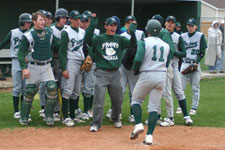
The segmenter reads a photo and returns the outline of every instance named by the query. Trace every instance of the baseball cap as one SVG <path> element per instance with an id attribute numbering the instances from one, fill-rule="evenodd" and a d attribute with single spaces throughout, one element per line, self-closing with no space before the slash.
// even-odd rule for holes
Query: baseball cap
<path id="1" fill-rule="evenodd" d="M 83 14 L 89 17 L 90 16 L 92 15 L 92 12 L 88 10 L 86 10 L 81 14 Z"/>
<path id="2" fill-rule="evenodd" d="M 81 21 L 81 22 L 88 21 L 88 19 L 89 19 L 87 15 L 83 14 L 81 14 L 81 19 L 80 17 Z"/>
<path id="3" fill-rule="evenodd" d="M 166 21 L 174 21 L 172 22 L 176 23 L 176 18 L 173 16 L 168 16 L 166 19 Z"/>
<path id="4" fill-rule="evenodd" d="M 69 16 L 70 16 L 71 19 L 77 19 L 81 17 L 81 16 L 79 12 L 80 11 L 74 10 L 72 11 L 71 11 Z"/>
<path id="5" fill-rule="evenodd" d="M 106 19 L 105 24 L 108 25 L 117 24 L 117 22 L 115 18 L 111 17 L 110 17 Z"/>
<path id="6" fill-rule="evenodd" d="M 176 22 L 176 26 L 181 26 L 180 22 Z"/>
<path id="7" fill-rule="evenodd" d="M 137 21 L 136 20 L 135 16 L 127 16 L 125 20 L 125 22 L 127 22 L 131 20 L 133 21 Z"/>
<path id="8" fill-rule="evenodd" d="M 189 18 L 191 19 L 188 19 L 187 24 L 188 25 L 197 25 L 197 21 L 193 18 Z"/>
<path id="9" fill-rule="evenodd" d="M 163 17 L 161 15 L 157 14 L 158 15 L 155 15 L 151 18 L 157 20 L 161 23 L 162 26 L 164 22 L 164 21 Z"/>

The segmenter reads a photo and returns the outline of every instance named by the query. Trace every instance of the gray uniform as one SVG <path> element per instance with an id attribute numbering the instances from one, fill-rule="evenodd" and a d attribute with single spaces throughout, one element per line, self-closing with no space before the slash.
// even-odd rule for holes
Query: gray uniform
<path id="1" fill-rule="evenodd" d="M 171 91 L 171 86 L 173 90 L 177 99 L 179 100 L 183 100 L 185 99 L 185 95 L 182 87 L 181 80 L 181 75 L 178 68 L 179 64 L 179 58 L 175 56 L 174 56 L 171 63 L 168 68 L 166 86 L 164 87 L 163 94 L 162 98 L 163 97 L 166 103 L 167 113 L 167 117 L 174 117 L 173 96 L 172 98 Z M 178 47 L 180 35 L 175 32 L 174 31 L 172 35 L 171 33 L 171 36 L 173 40 L 174 46 L 176 50 L 176 52 L 178 52 L 180 51 Z"/>
<path id="2" fill-rule="evenodd" d="M 196 61 L 198 56 L 196 51 L 200 49 L 200 40 L 203 34 L 204 33 L 196 32 L 193 36 L 189 37 L 188 34 L 189 33 L 184 33 L 181 35 L 185 42 L 186 52 L 187 54 L 185 58 L 183 58 L 183 62 L 181 68 L 181 72 L 191 64 L 195 62 Z M 193 94 L 192 101 L 192 109 L 197 109 L 199 104 L 200 94 L 200 81 L 201 69 L 200 64 L 199 62 L 197 71 L 185 75 L 181 75 L 181 78 L 183 90 L 185 90 L 188 80 L 190 80 L 192 87 Z"/>

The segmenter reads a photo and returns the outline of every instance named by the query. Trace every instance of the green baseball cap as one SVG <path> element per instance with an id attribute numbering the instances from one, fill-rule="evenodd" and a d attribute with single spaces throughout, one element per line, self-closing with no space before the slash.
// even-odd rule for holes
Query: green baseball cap
<path id="1" fill-rule="evenodd" d="M 181 28 L 181 23 L 180 22 L 176 22 L 176 26 L 180 26 Z"/>
<path id="2" fill-rule="evenodd" d="M 92 12 L 88 10 L 86 10 L 81 14 L 83 14 L 89 17 L 90 16 L 92 15 Z"/>
<path id="3" fill-rule="evenodd" d="M 79 12 L 80 11 L 74 10 L 72 11 L 71 11 L 69 16 L 70 16 L 71 19 L 77 19 L 81 17 L 81 16 Z"/>
<path id="4" fill-rule="evenodd" d="M 131 20 L 133 21 L 137 21 L 136 20 L 135 16 L 130 16 L 132 15 L 128 16 L 127 16 L 125 20 L 125 22 L 127 22 Z"/>
<path id="5" fill-rule="evenodd" d="M 106 25 L 118 24 L 117 23 L 117 22 L 115 18 L 111 17 L 110 17 L 106 19 L 105 24 Z"/>
<path id="6" fill-rule="evenodd" d="M 173 16 L 168 16 L 166 19 L 166 21 L 173 21 L 173 23 L 176 23 L 176 18 Z"/>
<path id="7" fill-rule="evenodd" d="M 189 20 L 188 18 L 187 25 L 194 25 L 192 26 L 197 25 L 197 21 L 193 18 L 190 18 Z"/>
<path id="8" fill-rule="evenodd" d="M 81 14 L 81 19 L 80 17 L 81 21 L 82 22 L 90 20 L 89 19 L 87 15 Z"/>

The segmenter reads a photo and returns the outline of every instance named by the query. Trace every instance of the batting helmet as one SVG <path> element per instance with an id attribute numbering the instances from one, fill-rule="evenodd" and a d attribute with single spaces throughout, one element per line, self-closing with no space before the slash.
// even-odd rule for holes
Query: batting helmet
<path id="1" fill-rule="evenodd" d="M 25 22 L 27 22 L 31 23 L 32 21 L 32 15 L 29 13 L 24 13 L 20 15 L 19 18 L 19 26 L 23 26 Z"/>
<path id="2" fill-rule="evenodd" d="M 152 35 L 159 35 L 161 30 L 161 25 L 159 21 L 155 19 L 150 19 L 148 22 L 146 27 L 145 28 L 147 33 L 148 33 Z"/>
<path id="3" fill-rule="evenodd" d="M 47 12 L 47 17 L 49 18 L 53 18 L 52 13 L 48 11 Z"/>
<path id="4" fill-rule="evenodd" d="M 67 10 L 63 8 L 59 8 L 55 13 L 55 18 L 57 22 L 59 18 L 64 18 L 62 17 L 68 18 L 69 16 L 68 15 L 68 11 Z"/>
<path id="5" fill-rule="evenodd" d="M 44 14 L 44 16 L 46 16 L 47 18 L 48 12 L 44 10 L 40 10 L 38 11 Z"/>

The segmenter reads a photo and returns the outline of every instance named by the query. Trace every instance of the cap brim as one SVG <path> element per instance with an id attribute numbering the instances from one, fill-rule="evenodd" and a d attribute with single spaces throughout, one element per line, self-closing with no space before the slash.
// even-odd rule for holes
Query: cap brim
<path id="1" fill-rule="evenodd" d="M 77 15 L 77 16 L 70 17 L 73 19 L 80 19 L 81 17 L 81 15 Z"/>

